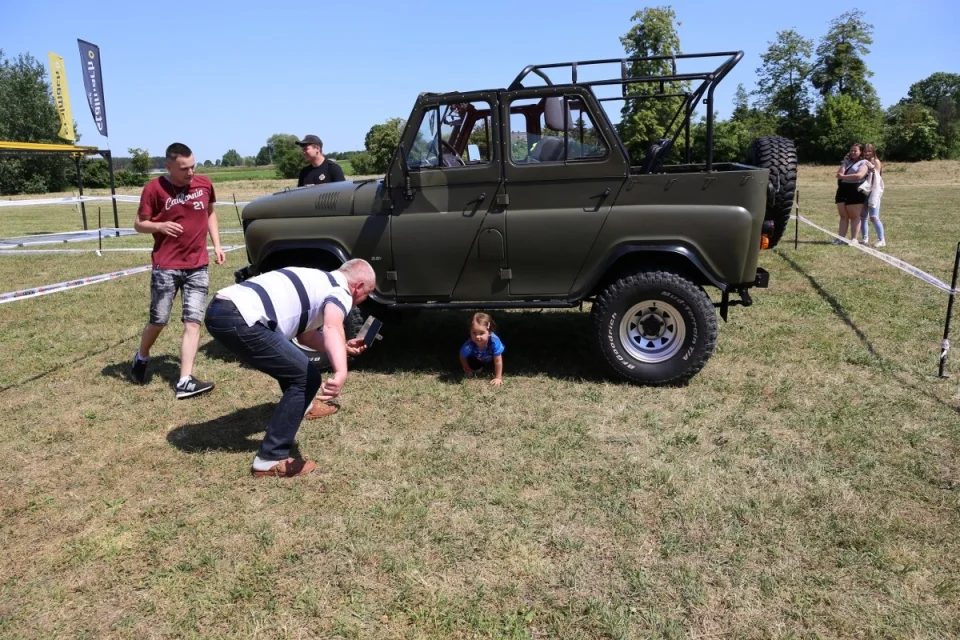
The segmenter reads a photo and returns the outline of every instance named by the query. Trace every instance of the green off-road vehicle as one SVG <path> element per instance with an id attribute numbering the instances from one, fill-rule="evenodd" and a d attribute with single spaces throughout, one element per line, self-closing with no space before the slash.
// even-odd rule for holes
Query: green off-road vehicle
<path id="1" fill-rule="evenodd" d="M 731 304 L 751 305 L 750 288 L 767 286 L 767 273 L 757 266 L 760 250 L 777 244 L 789 220 L 796 184 L 796 155 L 792 142 L 781 138 L 756 139 L 744 164 L 713 162 L 713 90 L 741 58 L 742 51 L 548 64 L 526 67 L 506 89 L 419 94 L 385 178 L 290 189 L 251 202 L 242 212 L 249 265 L 236 272 L 238 281 L 283 266 L 310 266 L 332 270 L 349 258 L 364 258 L 377 270 L 377 286 L 366 312 L 378 316 L 404 310 L 566 308 L 590 303 L 596 349 L 614 372 L 636 383 L 658 384 L 683 382 L 699 372 L 713 352 L 718 332 L 717 310 L 725 320 Z M 662 138 L 652 143 L 639 164 L 634 164 L 602 105 L 605 100 L 670 100 L 679 107 Z M 691 117 L 699 103 L 706 105 L 704 162 L 691 162 Z M 636 62 L 666 61 L 671 72 L 647 76 L 631 75 Z M 720 65 L 702 73 L 677 73 L 677 65 L 722 59 Z M 359 312 L 350 317 L 348 333 L 356 331 L 362 318 Z M 719 291 L 716 303 L 705 293 L 705 286 Z M 554 83 L 547 73 L 565 75 L 563 83 Z M 682 133 L 685 144 L 673 146 Z"/>

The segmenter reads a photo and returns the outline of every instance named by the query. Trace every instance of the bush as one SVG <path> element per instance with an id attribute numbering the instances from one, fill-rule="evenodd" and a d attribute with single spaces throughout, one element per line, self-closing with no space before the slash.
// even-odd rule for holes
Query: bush
<path id="1" fill-rule="evenodd" d="M 368 152 L 357 152 L 351 157 L 350 161 L 354 175 L 372 175 L 378 173 L 375 169 L 373 157 Z"/>
<path id="2" fill-rule="evenodd" d="M 138 175 L 127 170 L 115 171 L 115 184 L 119 187 L 143 187 L 149 180 L 149 176 Z"/>
<path id="3" fill-rule="evenodd" d="M 943 137 L 937 131 L 938 123 L 930 109 L 920 104 L 901 104 L 890 108 L 886 131 L 885 155 L 888 159 L 902 161 L 934 160 L 946 151 Z"/>
<path id="4" fill-rule="evenodd" d="M 110 184 L 109 173 L 109 167 L 107 161 L 102 159 L 85 159 L 81 161 L 81 173 L 84 188 L 109 188 Z"/>

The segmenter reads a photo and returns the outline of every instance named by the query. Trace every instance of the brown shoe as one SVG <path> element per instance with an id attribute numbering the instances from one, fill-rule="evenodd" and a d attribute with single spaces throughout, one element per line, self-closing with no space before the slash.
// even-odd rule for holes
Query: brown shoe
<path id="1" fill-rule="evenodd" d="M 329 401 L 322 401 L 315 398 L 310 409 L 304 417 L 309 420 L 327 417 L 335 413 L 339 410 L 339 405 L 336 404 Z"/>
<path id="2" fill-rule="evenodd" d="M 254 477 L 282 477 L 289 478 L 307 474 L 312 472 L 318 467 L 313 461 L 301 459 L 289 458 L 280 462 L 269 470 L 263 471 L 259 471 L 251 468 L 251 472 Z"/>

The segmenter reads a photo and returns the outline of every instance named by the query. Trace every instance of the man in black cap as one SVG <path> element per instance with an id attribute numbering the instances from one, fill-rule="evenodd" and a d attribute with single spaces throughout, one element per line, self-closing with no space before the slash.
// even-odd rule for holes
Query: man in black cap
<path id="1" fill-rule="evenodd" d="M 346 181 L 340 166 L 326 158 L 322 152 L 322 141 L 318 136 L 310 134 L 297 141 L 302 150 L 302 155 L 308 166 L 304 167 L 299 173 L 297 186 L 314 185 L 330 182 Z"/>

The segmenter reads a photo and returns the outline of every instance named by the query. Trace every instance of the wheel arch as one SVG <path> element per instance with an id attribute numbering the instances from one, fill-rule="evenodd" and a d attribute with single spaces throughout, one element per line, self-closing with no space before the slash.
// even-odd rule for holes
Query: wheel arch
<path id="1" fill-rule="evenodd" d="M 699 255 L 688 247 L 681 245 L 658 245 L 630 244 L 618 247 L 606 260 L 586 288 L 582 298 L 594 297 L 608 285 L 625 275 L 652 268 L 673 271 L 683 275 L 701 286 L 714 286 L 724 293 L 728 288 L 728 283 L 724 282 L 709 270 Z"/>
<path id="2" fill-rule="evenodd" d="M 346 262 L 349 258 L 343 248 L 337 243 L 326 241 L 303 241 L 292 243 L 287 242 L 266 245 L 262 251 L 258 272 L 262 273 L 286 266 L 293 266 L 312 267 L 327 270 L 334 270 Z"/>

